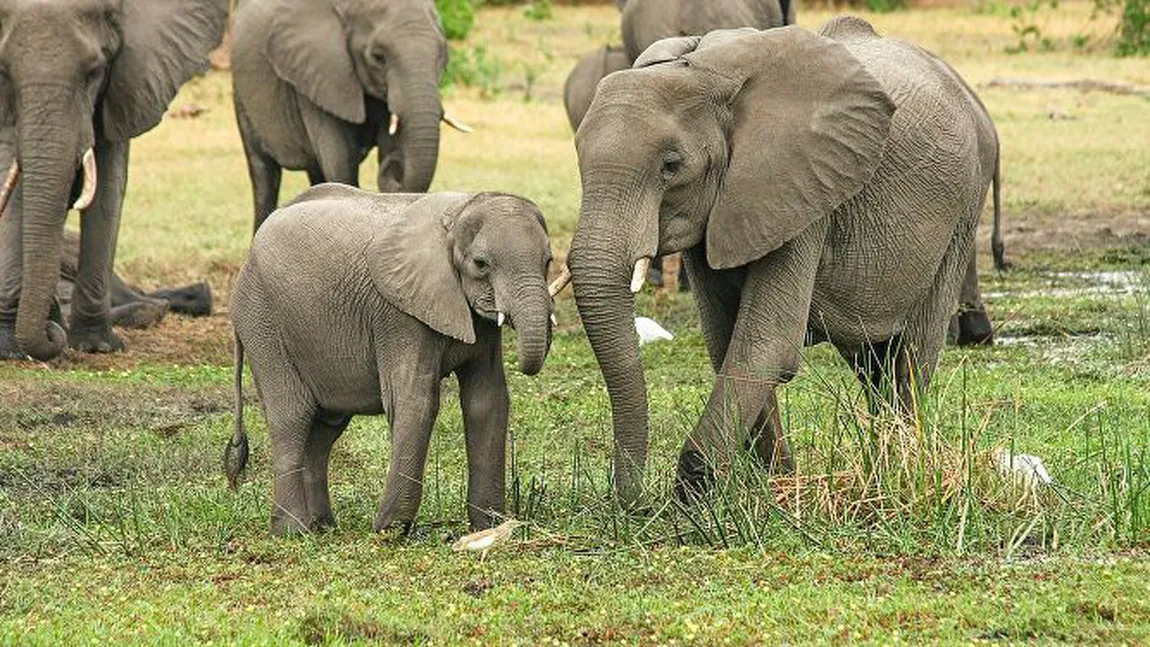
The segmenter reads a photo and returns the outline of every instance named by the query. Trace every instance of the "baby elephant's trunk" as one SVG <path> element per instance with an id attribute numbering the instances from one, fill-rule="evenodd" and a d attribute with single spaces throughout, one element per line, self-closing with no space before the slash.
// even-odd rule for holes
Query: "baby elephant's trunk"
<path id="1" fill-rule="evenodd" d="M 243 369 L 243 347 L 238 334 L 234 334 L 234 409 L 234 432 L 225 450 L 224 465 L 231 490 L 237 489 L 240 476 L 245 468 L 249 452 L 248 440 L 243 425 L 243 400 L 242 391 Z"/>

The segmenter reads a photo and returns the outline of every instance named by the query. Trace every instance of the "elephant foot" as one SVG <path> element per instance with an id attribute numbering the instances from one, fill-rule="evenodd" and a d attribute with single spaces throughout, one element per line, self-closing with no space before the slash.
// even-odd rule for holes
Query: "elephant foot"
<path id="1" fill-rule="evenodd" d="M 139 301 L 113 308 L 111 312 L 111 318 L 113 326 L 135 329 L 141 329 L 150 327 L 160 322 L 166 314 L 169 307 L 167 301 L 155 300 Z"/>
<path id="2" fill-rule="evenodd" d="M 76 350 L 88 353 L 104 353 L 121 352 L 126 348 L 122 339 L 113 332 L 109 322 L 95 323 L 89 323 L 82 321 L 77 321 L 74 317 L 72 326 L 68 333 L 69 345 Z"/>
<path id="3" fill-rule="evenodd" d="M 310 529 L 314 532 L 324 532 L 332 530 L 337 526 L 334 515 L 329 512 L 328 513 L 315 516 L 311 521 L 309 525 Z"/>
<path id="4" fill-rule="evenodd" d="M 405 519 L 399 514 L 393 510 L 381 507 L 373 523 L 373 530 L 377 533 L 381 533 L 389 535 L 406 535 L 410 530 L 414 524 L 414 515 L 410 518 Z"/>
<path id="5" fill-rule="evenodd" d="M 210 285 L 204 281 L 178 288 L 158 290 L 149 294 L 148 296 L 167 301 L 169 309 L 173 312 L 194 317 L 210 316 L 212 312 L 213 297 Z"/>
<path id="6" fill-rule="evenodd" d="M 713 485 L 715 480 L 713 471 L 703 454 L 695 450 L 686 450 L 681 453 L 678 462 L 675 490 L 675 497 L 684 504 L 692 504 L 708 492 Z"/>
<path id="7" fill-rule="evenodd" d="M 22 351 L 16 341 L 15 330 L 14 324 L 0 324 L 0 360 L 21 360 L 26 358 L 27 354 Z"/>
<path id="8" fill-rule="evenodd" d="M 994 341 L 993 328 L 985 310 L 964 310 L 957 315 L 957 326 L 956 343 L 960 346 L 985 345 L 993 345 Z"/>
<path id="9" fill-rule="evenodd" d="M 288 536 L 306 534 L 311 530 L 305 525 L 297 517 L 277 509 L 273 512 L 270 531 L 272 535 L 281 537 Z"/>

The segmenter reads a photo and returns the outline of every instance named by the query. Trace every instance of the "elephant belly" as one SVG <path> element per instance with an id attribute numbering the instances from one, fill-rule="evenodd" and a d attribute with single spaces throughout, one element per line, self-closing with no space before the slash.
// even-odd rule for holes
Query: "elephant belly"
<path id="1" fill-rule="evenodd" d="M 327 411 L 344 414 L 379 414 L 384 412 L 380 383 L 373 356 L 368 363 L 361 358 L 333 355 L 314 359 L 299 368 L 301 378 L 314 395 L 318 404 Z"/>

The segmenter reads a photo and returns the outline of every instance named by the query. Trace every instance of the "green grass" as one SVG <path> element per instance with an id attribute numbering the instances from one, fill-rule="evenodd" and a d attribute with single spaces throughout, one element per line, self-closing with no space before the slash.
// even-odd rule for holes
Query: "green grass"
<path id="1" fill-rule="evenodd" d="M 666 496 L 679 445 L 701 411 L 713 380 L 689 296 L 646 292 L 638 307 L 676 332 L 676 341 L 643 348 L 651 405 L 651 509 L 627 515 L 609 497 L 610 413 L 600 376 L 568 295 L 558 302 L 559 329 L 546 368 L 536 379 L 515 374 L 513 344 L 507 345 L 513 408 L 509 512 L 530 522 L 513 546 L 480 560 L 450 552 L 445 541 L 465 529 L 463 441 L 454 383 L 447 388 L 432 447 L 420 520 L 409 538 L 376 537 L 369 531 L 387 468 L 389 431 L 383 418 L 357 418 L 335 449 L 332 490 L 339 529 L 321 536 L 283 540 L 267 536 L 271 484 L 266 430 L 250 387 L 247 419 L 253 443 L 248 479 L 236 494 L 226 489 L 220 458 L 232 424 L 230 350 L 226 311 L 231 279 L 246 253 L 250 220 L 249 188 L 228 100 L 229 78 L 216 72 L 187 86 L 175 104 L 198 103 L 209 110 L 197 120 L 168 120 L 136 143 L 118 261 L 123 273 L 149 287 L 209 278 L 221 312 L 205 322 L 171 318 L 152 331 L 126 331 L 131 351 L 118 357 L 71 356 L 50 364 L 0 364 L 0 643 L 212 642 L 281 643 L 557 643 L 1004 642 L 1143 643 L 1150 640 L 1150 456 L 1150 345 L 1144 224 L 1150 213 L 1150 134 L 1131 126 L 1150 121 L 1150 101 L 1126 97 L 1066 92 L 981 91 L 1002 132 L 1008 252 L 1018 268 L 982 277 L 992 318 L 1008 343 L 985 349 L 948 349 L 917 423 L 867 414 L 862 391 L 831 348 L 805 350 L 803 371 L 782 395 L 799 465 L 798 479 L 767 482 L 761 470 L 738 462 L 714 498 L 687 510 Z M 478 130 L 470 136 L 446 130 L 436 188 L 509 190 L 530 197 L 544 208 L 558 257 L 566 251 L 577 215 L 579 177 L 559 94 L 564 75 L 581 53 L 618 38 L 614 8 L 556 8 L 552 20 L 534 21 L 512 7 L 483 9 L 468 43 L 502 71 L 477 88 L 451 88 L 446 107 Z M 976 85 L 997 76 L 1103 79 L 1150 84 L 1146 66 L 1091 50 L 1008 56 L 1009 20 L 963 8 L 868 15 L 883 32 L 910 37 L 945 56 Z M 1059 486 L 1034 496 L 997 475 L 988 456 L 999 445 L 1042 456 Z M 1043 32 L 1067 35 L 1082 29 L 1089 6 L 1071 3 L 1055 14 Z M 287 175 L 284 199 L 305 185 L 301 174 Z M 816 27 L 829 13 L 800 11 L 802 24 Z M 1074 114 L 1075 121 L 1051 121 L 1050 103 Z M 1120 285 L 1098 271 L 1128 271 Z"/>

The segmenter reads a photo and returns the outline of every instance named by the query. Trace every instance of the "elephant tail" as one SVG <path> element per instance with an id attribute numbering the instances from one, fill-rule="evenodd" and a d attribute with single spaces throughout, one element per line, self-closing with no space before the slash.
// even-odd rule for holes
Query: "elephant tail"
<path id="1" fill-rule="evenodd" d="M 243 424 L 243 367 L 244 357 L 243 346 L 238 334 L 234 332 L 234 428 L 233 435 L 225 450 L 224 465 L 230 488 L 234 490 L 238 488 L 239 479 L 246 465 L 249 453 L 248 439 Z"/>
<path id="2" fill-rule="evenodd" d="M 1001 164 L 1000 145 L 996 135 L 995 140 L 996 147 L 995 156 L 995 165 L 992 184 L 993 198 L 993 227 L 991 244 L 995 268 L 999 271 L 1003 271 L 1011 267 L 1005 258 L 1005 252 L 1001 229 L 1001 192 L 1000 169 Z"/>

